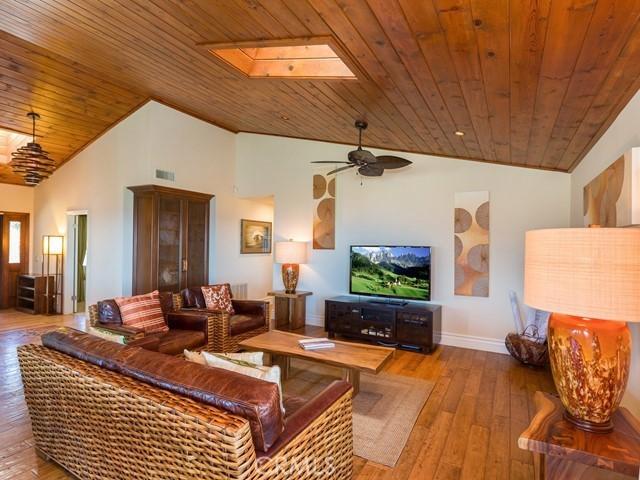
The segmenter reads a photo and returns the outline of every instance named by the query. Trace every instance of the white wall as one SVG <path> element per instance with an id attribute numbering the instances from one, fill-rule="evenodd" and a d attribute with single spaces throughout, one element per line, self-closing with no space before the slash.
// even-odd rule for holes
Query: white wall
<path id="1" fill-rule="evenodd" d="M 336 250 L 313 250 L 309 264 L 301 267 L 300 289 L 314 291 L 309 301 L 308 321 L 322 325 L 324 299 L 335 295 L 348 293 L 349 244 L 394 244 L 431 245 L 433 249 L 433 302 L 443 306 L 443 327 L 447 343 L 504 351 L 504 336 L 513 326 L 507 291 L 514 288 L 522 299 L 524 232 L 530 229 L 567 226 L 569 219 L 569 174 L 556 173 L 422 155 L 396 154 L 414 161 L 412 166 L 402 171 L 385 173 L 382 178 L 364 179 L 363 186 L 353 171 L 339 174 L 337 189 Z M 312 235 L 312 160 L 344 160 L 351 147 L 326 143 L 241 133 L 238 137 L 237 185 L 241 195 L 275 195 L 275 239 L 310 240 Z M 454 192 L 489 190 L 491 205 L 491 251 L 490 298 L 453 296 L 453 224 Z M 273 273 L 274 286 L 281 287 L 279 267 L 275 265 Z"/>
<path id="2" fill-rule="evenodd" d="M 640 97 L 640 93 L 637 93 L 619 115 L 614 122 L 589 152 L 573 172 L 571 176 L 571 226 L 578 227 L 583 227 L 583 187 L 624 153 L 634 147 L 640 147 Z M 633 340 L 632 365 L 628 389 L 623 404 L 632 409 L 636 415 L 640 415 L 640 384 L 637 380 L 640 373 L 640 324 L 630 324 Z"/>
<path id="3" fill-rule="evenodd" d="M 88 224 L 87 304 L 101 299 L 130 293 L 132 269 L 132 217 L 133 195 L 126 187 L 134 185 L 155 184 L 214 194 L 211 209 L 210 281 L 248 282 L 250 296 L 262 298 L 271 287 L 272 256 L 241 256 L 239 252 L 240 218 L 248 218 L 270 221 L 273 215 L 272 207 L 268 203 L 238 198 L 234 193 L 235 138 L 233 134 L 154 102 L 150 102 L 101 137 L 35 189 L 35 239 L 45 234 L 66 234 L 67 224 L 66 213 L 71 210 L 88 210 Z M 154 178 L 156 168 L 174 171 L 176 182 L 166 182 Z M 65 311 L 70 310 L 71 274 L 65 277 Z M 41 263 L 39 250 L 33 253 L 38 269 Z"/>
<path id="4" fill-rule="evenodd" d="M 33 242 L 34 220 L 33 211 L 34 213 L 34 189 L 30 187 L 16 185 L 0 184 L 0 212 L 5 212 L 30 213 L 30 252 L 33 253 Z"/>

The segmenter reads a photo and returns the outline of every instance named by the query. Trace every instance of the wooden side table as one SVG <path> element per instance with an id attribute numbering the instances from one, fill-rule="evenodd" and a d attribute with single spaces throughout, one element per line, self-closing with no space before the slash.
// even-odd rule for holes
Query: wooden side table
<path id="1" fill-rule="evenodd" d="M 306 297 L 312 295 L 312 292 L 306 291 L 298 291 L 293 294 L 289 294 L 282 290 L 268 292 L 268 296 L 275 296 L 275 325 L 277 330 L 293 330 L 301 328 L 305 326 L 306 312 Z"/>
<path id="2" fill-rule="evenodd" d="M 520 448 L 534 452 L 535 479 L 540 480 L 570 479 L 579 480 L 622 479 L 639 478 L 640 458 L 640 422 L 625 408 L 620 408 L 613 416 L 614 431 L 608 434 L 591 433 L 578 429 L 563 418 L 563 407 L 558 397 L 538 391 L 534 397 L 537 412 L 529 426 L 521 435 L 517 442 Z"/>

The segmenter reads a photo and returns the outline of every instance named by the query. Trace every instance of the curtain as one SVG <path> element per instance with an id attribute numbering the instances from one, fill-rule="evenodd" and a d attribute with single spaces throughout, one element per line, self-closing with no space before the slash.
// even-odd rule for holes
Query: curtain
<path id="1" fill-rule="evenodd" d="M 84 264 L 85 257 L 87 253 L 87 215 L 77 215 L 77 228 L 76 232 L 77 236 L 77 252 L 76 265 L 77 273 L 76 271 L 77 285 L 77 302 L 85 302 L 86 294 L 86 267 Z"/>

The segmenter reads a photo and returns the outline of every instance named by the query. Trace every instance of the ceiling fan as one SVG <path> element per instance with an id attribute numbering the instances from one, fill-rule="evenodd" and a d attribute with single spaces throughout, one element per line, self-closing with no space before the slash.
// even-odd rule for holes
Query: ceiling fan
<path id="1" fill-rule="evenodd" d="M 315 161 L 310 163 L 327 164 L 332 164 L 343 163 L 348 165 L 336 169 L 328 173 L 327 175 L 335 174 L 351 168 L 358 167 L 358 174 L 371 177 L 381 176 L 386 169 L 398 169 L 409 165 L 413 162 L 399 157 L 386 155 L 376 157 L 370 151 L 362 149 L 362 132 L 367 128 L 368 123 L 361 120 L 357 120 L 354 125 L 359 131 L 359 135 L 358 148 L 348 153 L 348 161 L 344 162 L 328 161 Z"/>

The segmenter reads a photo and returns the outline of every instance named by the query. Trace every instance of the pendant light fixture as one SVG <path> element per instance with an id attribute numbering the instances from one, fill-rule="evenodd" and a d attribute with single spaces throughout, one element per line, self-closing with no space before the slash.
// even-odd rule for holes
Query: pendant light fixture
<path id="1" fill-rule="evenodd" d="M 47 152 L 42 149 L 41 145 L 36 142 L 36 135 L 35 126 L 36 120 L 40 119 L 40 115 L 34 112 L 30 112 L 26 115 L 32 119 L 33 128 L 32 137 L 32 141 L 21 147 L 11 154 L 12 159 L 9 164 L 15 173 L 22 176 L 26 185 L 33 186 L 37 185 L 43 180 L 47 179 L 53 172 L 56 166 L 55 161 L 49 158 Z"/>

